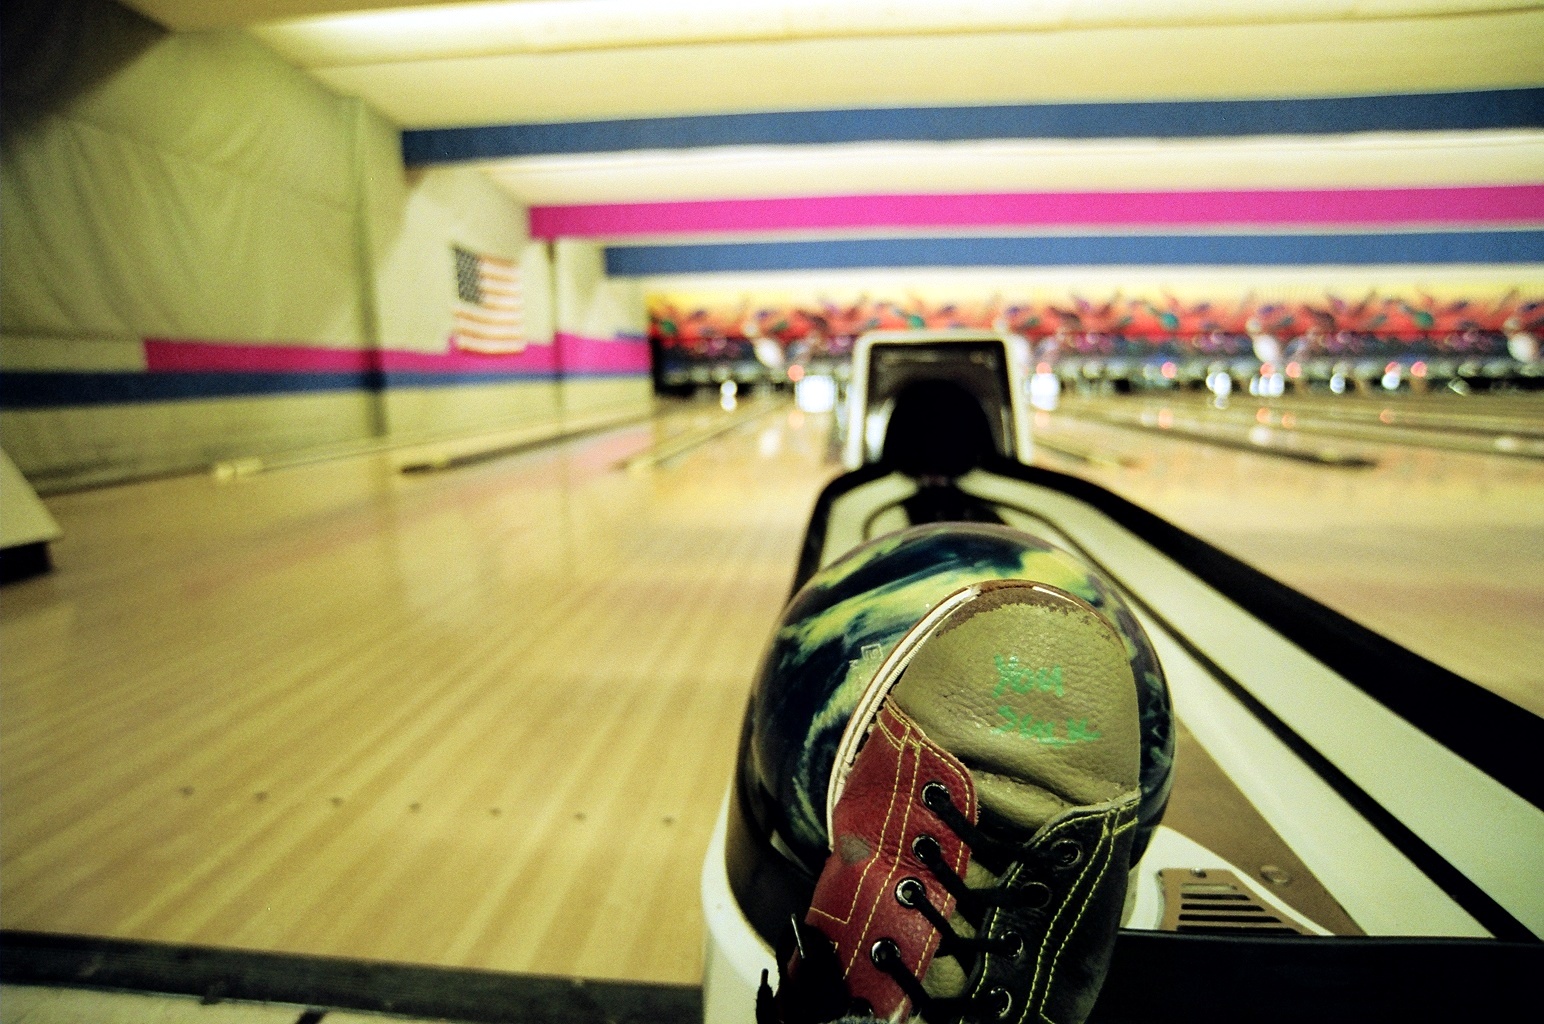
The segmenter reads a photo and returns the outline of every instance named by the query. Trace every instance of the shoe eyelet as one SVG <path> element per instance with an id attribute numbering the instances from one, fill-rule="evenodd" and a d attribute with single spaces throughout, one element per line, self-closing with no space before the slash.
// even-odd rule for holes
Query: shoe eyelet
<path id="1" fill-rule="evenodd" d="M 924 864 L 938 861 L 942 859 L 942 848 L 936 839 L 930 835 L 924 833 L 917 836 L 911 844 L 913 854 Z"/>
<path id="2" fill-rule="evenodd" d="M 983 1003 L 988 1012 L 998 1019 L 1006 1019 L 1011 1012 L 1013 1003 L 1011 992 L 1000 986 L 995 986 L 986 993 Z"/>
<path id="3" fill-rule="evenodd" d="M 942 810 L 946 806 L 952 807 L 952 797 L 946 786 L 936 781 L 929 781 L 922 789 L 921 794 L 924 805 L 936 813 Z"/>
<path id="4" fill-rule="evenodd" d="M 1083 857 L 1083 849 L 1076 841 L 1069 839 L 1063 839 L 1053 844 L 1050 849 L 1050 856 L 1055 866 L 1059 868 L 1069 868 L 1079 863 Z"/>
<path id="5" fill-rule="evenodd" d="M 1028 910 L 1043 910 L 1051 901 L 1054 892 L 1050 887 L 1040 882 L 1028 882 L 1021 891 L 1024 896 L 1022 903 Z"/>
<path id="6" fill-rule="evenodd" d="M 901 953 L 899 947 L 891 938 L 881 938 L 872 945 L 870 951 L 870 959 L 874 966 L 883 970 L 887 962 L 894 963 L 899 963 L 901 959 Z"/>
<path id="7" fill-rule="evenodd" d="M 907 876 L 898 883 L 895 890 L 895 898 L 900 905 L 909 908 L 916 908 L 926 897 L 926 890 L 924 884 L 916 878 Z"/>
<path id="8" fill-rule="evenodd" d="M 1001 937 L 1007 949 L 1004 955 L 1010 960 L 1018 961 L 1023 957 L 1026 947 L 1024 939 L 1018 932 L 1010 930 Z"/>

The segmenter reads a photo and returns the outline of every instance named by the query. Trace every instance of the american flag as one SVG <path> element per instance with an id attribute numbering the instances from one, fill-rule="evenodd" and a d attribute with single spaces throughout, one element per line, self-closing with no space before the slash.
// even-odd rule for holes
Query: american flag
<path id="1" fill-rule="evenodd" d="M 520 267 L 514 262 L 473 252 L 460 246 L 453 246 L 458 302 L 454 314 L 454 344 L 457 349 L 487 354 L 517 353 L 524 349 Z"/>

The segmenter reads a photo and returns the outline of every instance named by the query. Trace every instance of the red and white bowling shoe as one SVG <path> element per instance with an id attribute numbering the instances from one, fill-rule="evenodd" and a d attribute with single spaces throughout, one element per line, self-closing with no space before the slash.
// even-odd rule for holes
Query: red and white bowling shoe
<path id="1" fill-rule="evenodd" d="M 1073 595 L 1039 583 L 1002 581 L 979 585 L 945 600 L 904 637 L 880 667 L 843 739 L 832 780 L 828 813 L 832 848 L 805 919 L 791 930 L 790 948 L 779 951 L 780 983 L 776 996 L 765 985 L 757 1005 L 761 1024 L 794 1024 L 852 1018 L 927 1021 L 1001 1021 L 1076 1024 L 1087 1017 L 1104 977 L 1123 906 L 1139 800 L 1137 688 L 1120 635 L 1097 610 Z"/>

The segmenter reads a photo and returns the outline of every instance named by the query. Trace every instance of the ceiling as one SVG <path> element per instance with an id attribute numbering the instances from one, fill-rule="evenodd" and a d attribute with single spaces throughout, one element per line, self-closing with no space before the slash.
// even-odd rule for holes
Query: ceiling
<path id="1" fill-rule="evenodd" d="M 1544 86 L 1544 0 L 958 0 L 853 0 L 843 3 L 808 0 L 542 0 L 465 4 L 348 0 L 124 0 L 172 30 L 243 29 L 338 93 L 359 96 L 405 129 L 571 122 L 749 112 L 1060 103 L 1135 103 L 1471 91 Z M 1537 183 L 1544 180 L 1544 127 L 1485 131 L 1410 131 L 1196 139 L 998 139 L 952 142 L 905 140 L 753 146 L 719 145 L 482 160 L 490 177 L 525 204 L 585 204 L 666 200 L 891 193 L 1221 188 L 1303 188 Z"/>
<path id="2" fill-rule="evenodd" d="M 924 0 L 579 0 L 491 0 L 474 4 L 461 0 L 124 0 L 126 4 L 165 26 L 178 31 L 251 26 L 300 19 L 343 25 L 345 15 L 392 11 L 394 15 L 361 19 L 387 25 L 394 18 L 411 20 L 430 11 L 449 35 L 476 35 L 492 24 L 507 29 L 506 40 L 552 32 L 579 46 L 613 45 L 628 36 L 660 43 L 734 38 L 893 34 L 925 32 L 1001 30 L 1015 28 L 1050 30 L 1097 26 L 1131 27 L 1142 24 L 1209 24 L 1387 19 L 1515 10 L 1535 6 L 1527 0 L 1101 0 L 959 0 L 946 6 Z"/>

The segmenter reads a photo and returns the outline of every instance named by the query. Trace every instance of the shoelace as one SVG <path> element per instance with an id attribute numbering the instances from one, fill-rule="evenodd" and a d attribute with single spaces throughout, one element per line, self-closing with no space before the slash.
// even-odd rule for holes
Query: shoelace
<path id="1" fill-rule="evenodd" d="M 905 966 L 898 944 L 889 938 L 880 938 L 869 948 L 871 962 L 899 985 L 917 1012 L 932 1024 L 959 1020 L 967 1016 L 996 1020 L 1008 1017 L 1013 1009 L 1013 994 L 999 985 L 977 995 L 942 997 L 927 993 L 920 979 Z M 1049 905 L 1053 892 L 1047 884 L 1033 880 L 1012 890 L 972 888 L 946 861 L 937 839 L 925 833 L 913 840 L 912 852 L 955 900 L 961 916 L 979 933 L 990 910 L 1010 903 L 1035 912 Z M 927 890 L 919 879 L 909 876 L 898 882 L 894 896 L 903 907 L 917 911 L 941 934 L 938 956 L 973 957 L 989 953 L 1017 960 L 1025 949 L 1024 938 L 1012 930 L 998 937 L 960 935 L 946 916 L 927 897 Z M 980 831 L 955 805 L 946 786 L 930 781 L 922 790 L 923 803 L 968 847 L 974 859 L 1003 864 L 1013 859 L 1014 850 Z M 826 938 L 816 930 L 795 920 L 793 933 L 801 952 L 803 979 L 839 971 L 827 942 L 820 941 L 818 954 L 810 940 Z M 758 997 L 758 1022 L 777 1022 L 765 971 Z M 1061 853 L 1081 857 L 1081 850 L 1072 845 Z M 784 1018 L 789 1024 L 804 1017 L 795 1013 Z M 789 956 L 779 955 L 779 975 Z M 1053 857 L 1064 843 L 1052 847 Z"/>
<path id="2" fill-rule="evenodd" d="M 961 916 L 979 933 L 987 915 L 994 908 L 1011 903 L 1033 911 L 1048 906 L 1053 892 L 1048 885 L 1033 881 L 1010 892 L 998 888 L 974 889 L 946 862 L 937 839 L 925 833 L 913 840 L 912 852 L 955 900 Z M 918 1011 L 929 1021 L 952 1020 L 967 1015 L 1003 1018 L 1012 1011 L 1012 994 L 1000 986 L 975 996 L 939 997 L 929 994 L 902 961 L 898 946 L 890 939 L 880 939 L 870 950 L 871 961 L 901 987 Z M 947 917 L 928 899 L 925 886 L 918 879 L 908 877 L 899 882 L 894 895 L 901 905 L 917 911 L 941 934 L 938 955 L 962 959 L 989 953 L 1016 959 L 1025 951 L 1024 938 L 1012 930 L 999 937 L 961 936 Z M 1006 863 L 1013 851 L 980 830 L 955 806 L 947 786 L 931 781 L 922 790 L 923 803 L 968 847 L 974 859 Z"/>

